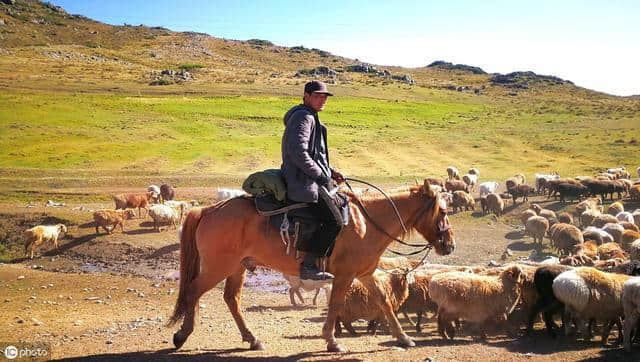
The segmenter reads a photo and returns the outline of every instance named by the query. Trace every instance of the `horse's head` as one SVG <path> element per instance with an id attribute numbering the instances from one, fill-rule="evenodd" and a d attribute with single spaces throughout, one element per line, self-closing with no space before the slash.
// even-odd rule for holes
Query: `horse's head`
<path id="1" fill-rule="evenodd" d="M 424 205 L 421 211 L 422 215 L 417 221 L 414 227 L 434 248 L 439 255 L 447 255 L 453 252 L 455 248 L 455 242 L 454 233 L 447 216 L 447 203 L 440 197 L 440 193 L 433 190 L 427 181 L 425 180 L 424 184 L 415 189 Z"/>

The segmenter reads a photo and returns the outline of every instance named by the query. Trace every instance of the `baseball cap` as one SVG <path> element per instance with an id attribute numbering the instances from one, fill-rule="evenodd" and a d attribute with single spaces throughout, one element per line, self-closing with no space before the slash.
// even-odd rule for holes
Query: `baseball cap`
<path id="1" fill-rule="evenodd" d="M 333 94 L 328 91 L 327 85 L 323 82 L 315 80 L 306 83 L 304 88 L 304 92 L 309 94 L 314 93 L 321 93 L 326 94 L 329 96 L 333 96 Z"/>

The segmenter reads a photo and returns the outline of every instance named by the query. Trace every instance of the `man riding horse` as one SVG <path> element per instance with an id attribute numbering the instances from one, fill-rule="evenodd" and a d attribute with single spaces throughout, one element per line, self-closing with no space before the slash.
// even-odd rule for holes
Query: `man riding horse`
<path id="1" fill-rule="evenodd" d="M 333 180 L 339 183 L 344 181 L 343 175 L 330 167 L 327 140 L 327 129 L 319 120 L 318 113 L 324 109 L 328 97 L 333 95 L 328 91 L 325 83 L 318 81 L 312 81 L 305 84 L 302 104 L 293 107 L 284 116 L 285 129 L 282 139 L 282 161 L 281 170 L 286 183 L 288 199 L 294 202 L 309 203 L 309 210 L 321 224 L 312 237 L 300 268 L 300 279 L 323 280 L 333 279 L 333 274 L 321 271 L 316 264 L 316 258 L 329 256 L 334 242 L 342 226 L 342 221 L 340 215 L 329 194 L 332 188 Z"/>

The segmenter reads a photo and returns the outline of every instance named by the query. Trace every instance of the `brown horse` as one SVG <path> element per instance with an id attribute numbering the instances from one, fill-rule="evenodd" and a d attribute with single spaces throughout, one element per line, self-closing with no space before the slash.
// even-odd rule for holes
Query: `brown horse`
<path id="1" fill-rule="evenodd" d="M 251 350 L 264 349 L 263 345 L 248 329 L 239 307 L 246 270 L 243 261 L 247 258 L 288 275 L 299 275 L 299 262 L 294 254 L 286 255 L 280 235 L 275 229 L 270 231 L 267 218 L 258 215 L 250 198 L 234 198 L 208 207 L 191 210 L 184 222 L 181 236 L 180 271 L 180 288 L 174 312 L 169 322 L 170 326 L 184 318 L 181 328 L 174 335 L 173 341 L 176 348 L 180 348 L 193 331 L 196 306 L 200 297 L 226 278 L 224 298 L 240 331 L 243 341 L 249 342 Z M 327 263 L 327 270 L 335 275 L 326 320 L 323 327 L 323 336 L 327 342 L 327 351 L 338 352 L 345 350 L 338 343 L 333 333 L 338 313 L 343 308 L 345 295 L 354 278 L 358 278 L 375 296 L 372 300 L 384 311 L 394 337 L 404 346 L 415 346 L 414 342 L 404 333 L 384 293 L 375 283 L 372 276 L 381 255 L 393 240 L 380 229 L 395 237 L 405 236 L 389 202 L 383 197 L 367 194 L 361 197 L 360 203 L 350 203 L 351 221 L 338 236 L 334 249 Z M 438 254 L 446 255 L 452 252 L 455 246 L 453 231 L 449 225 L 446 213 L 446 204 L 441 202 L 440 195 L 426 183 L 394 192 L 390 196 L 396 206 L 408 231 L 416 230 L 433 246 Z M 363 216 L 362 206 L 379 227 Z"/>

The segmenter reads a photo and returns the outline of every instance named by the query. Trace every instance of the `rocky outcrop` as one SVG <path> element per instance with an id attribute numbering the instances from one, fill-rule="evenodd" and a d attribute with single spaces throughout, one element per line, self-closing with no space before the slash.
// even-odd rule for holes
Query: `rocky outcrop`
<path id="1" fill-rule="evenodd" d="M 454 64 L 449 62 L 441 61 L 435 61 L 426 67 L 428 68 L 436 68 L 452 70 L 459 70 L 476 74 L 487 74 L 485 71 L 478 67 L 471 66 L 463 64 Z"/>
<path id="2" fill-rule="evenodd" d="M 509 88 L 527 89 L 531 85 L 535 83 L 545 83 L 551 85 L 573 84 L 571 81 L 565 80 L 555 76 L 539 75 L 531 71 L 522 72 L 521 71 L 504 74 L 493 74 L 489 81 L 494 85 L 500 85 Z"/>

